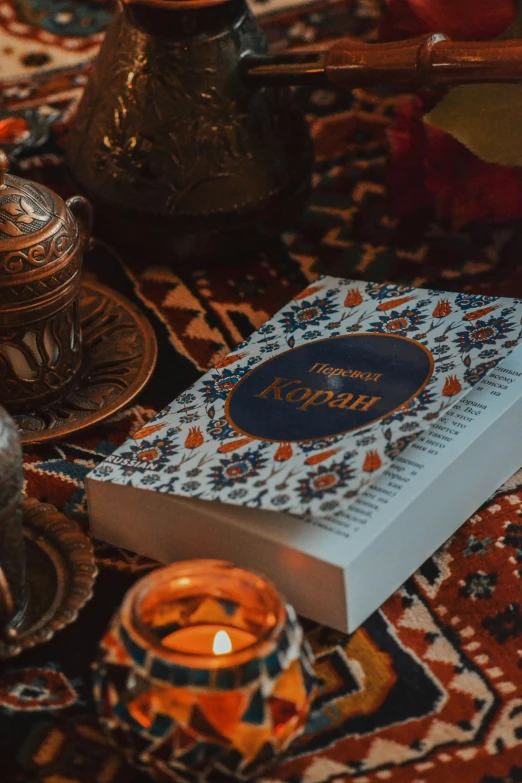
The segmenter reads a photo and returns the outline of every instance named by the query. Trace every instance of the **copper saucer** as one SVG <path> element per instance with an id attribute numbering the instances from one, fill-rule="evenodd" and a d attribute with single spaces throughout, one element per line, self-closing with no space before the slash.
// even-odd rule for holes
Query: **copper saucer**
<path id="1" fill-rule="evenodd" d="M 110 289 L 97 283 L 85 282 L 80 293 L 80 309 L 83 339 L 83 352 L 84 358 L 77 385 L 64 399 L 35 414 L 22 414 L 13 417 L 19 428 L 22 442 L 24 446 L 60 439 L 100 422 L 126 406 L 143 388 L 153 372 L 157 356 L 157 344 L 153 330 L 147 319 L 124 297 Z"/>
<path id="2" fill-rule="evenodd" d="M 74 621 L 85 604 L 92 596 L 93 587 L 98 571 L 91 542 L 81 531 L 77 524 L 63 515 L 53 505 L 41 503 L 34 499 L 26 499 L 24 503 L 24 529 L 27 565 L 27 585 L 28 601 L 23 617 L 17 625 L 15 634 L 4 639 L 0 637 L 0 660 L 11 658 L 26 650 L 50 640 L 55 633 Z"/>

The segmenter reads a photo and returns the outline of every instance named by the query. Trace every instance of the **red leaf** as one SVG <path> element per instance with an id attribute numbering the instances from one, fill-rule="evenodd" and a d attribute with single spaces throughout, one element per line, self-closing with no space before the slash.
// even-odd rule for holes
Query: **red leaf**
<path id="1" fill-rule="evenodd" d="M 443 33 L 458 40 L 480 40 L 492 38 L 506 30 L 516 17 L 516 6 L 514 0 L 387 0 L 388 15 L 383 26 L 382 35 L 388 39 L 398 39 L 431 32 Z"/>
<path id="2" fill-rule="evenodd" d="M 522 171 L 480 160 L 458 141 L 448 134 L 423 122 L 424 105 L 419 98 L 399 106 L 394 122 L 388 131 L 391 153 L 388 171 L 388 183 L 391 193 L 391 202 L 396 214 L 401 217 L 426 207 L 434 208 L 439 219 L 449 222 L 456 230 L 470 222 L 483 219 L 499 221 L 522 217 Z"/>

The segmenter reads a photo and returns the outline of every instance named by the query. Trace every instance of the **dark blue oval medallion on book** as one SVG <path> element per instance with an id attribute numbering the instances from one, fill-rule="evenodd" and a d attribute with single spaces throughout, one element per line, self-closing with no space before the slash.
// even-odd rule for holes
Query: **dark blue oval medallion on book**
<path id="1" fill-rule="evenodd" d="M 433 357 L 426 347 L 408 338 L 392 335 L 362 333 L 319 340 L 282 353 L 256 366 L 234 388 L 227 399 L 225 410 L 228 421 L 237 431 L 261 440 L 278 441 L 300 441 L 325 438 L 363 428 L 395 411 L 418 395 L 430 380 L 433 369 Z"/>

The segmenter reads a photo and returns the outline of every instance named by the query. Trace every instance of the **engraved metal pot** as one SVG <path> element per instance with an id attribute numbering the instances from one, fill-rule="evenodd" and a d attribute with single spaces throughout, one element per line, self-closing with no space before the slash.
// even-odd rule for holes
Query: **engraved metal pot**
<path id="1" fill-rule="evenodd" d="M 266 231 L 279 232 L 308 194 L 313 154 L 307 123 L 294 95 L 285 88 L 252 86 L 245 81 L 239 66 L 244 54 L 266 52 L 269 44 L 244 0 L 120 0 L 83 98 L 69 138 L 68 160 L 80 190 L 87 195 L 97 211 L 97 232 L 131 245 L 151 249 L 190 246 L 191 239 L 250 228 L 253 224 Z"/>
<path id="2" fill-rule="evenodd" d="M 0 402 L 11 413 L 34 412 L 61 398 L 74 383 L 81 363 L 81 341 L 78 300 L 83 249 L 90 230 L 90 206 L 83 197 L 75 197 L 65 202 L 56 194 L 44 186 L 7 174 L 8 160 L 4 153 L 0 151 Z"/>
<path id="3" fill-rule="evenodd" d="M 68 158 L 79 185 L 97 206 L 100 231 L 127 244 L 150 252 L 159 249 L 195 250 L 195 238 L 210 237 L 211 243 L 230 229 L 242 228 L 247 237 L 252 225 L 274 234 L 291 221 L 307 195 L 313 154 L 306 123 L 288 85 L 333 86 L 351 89 L 384 83 L 409 90 L 481 82 L 519 82 L 522 69 L 522 45 L 521 41 L 452 42 L 439 33 L 417 39 L 379 44 L 340 39 L 328 50 L 269 53 L 266 38 L 243 0 L 118 0 L 118 8 L 96 63 L 70 135 Z M 224 242 L 230 256 L 234 247 Z"/>

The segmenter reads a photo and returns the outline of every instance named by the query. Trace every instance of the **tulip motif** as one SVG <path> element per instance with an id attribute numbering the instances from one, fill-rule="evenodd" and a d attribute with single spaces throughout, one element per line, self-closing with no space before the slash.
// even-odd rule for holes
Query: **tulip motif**
<path id="1" fill-rule="evenodd" d="M 245 437 L 228 442 L 224 443 L 218 448 L 218 452 L 223 454 L 227 454 L 236 450 L 252 442 L 253 438 Z"/>
<path id="2" fill-rule="evenodd" d="M 189 430 L 187 437 L 185 441 L 185 448 L 192 449 L 198 448 L 202 445 L 204 441 L 204 437 L 201 431 L 200 427 L 194 427 Z"/>
<path id="3" fill-rule="evenodd" d="M 437 302 L 437 304 L 434 309 L 432 314 L 434 318 L 442 318 L 448 316 L 452 311 L 451 305 L 447 299 L 442 299 Z"/>
<path id="4" fill-rule="evenodd" d="M 347 307 L 357 307 L 362 303 L 363 299 L 361 292 L 358 289 L 354 288 L 348 291 L 344 304 Z"/>
<path id="5" fill-rule="evenodd" d="M 148 437 L 158 431 L 162 429 L 163 424 L 156 424 L 152 425 L 149 425 L 141 428 L 133 434 L 133 439 L 137 441 Z"/>
<path id="6" fill-rule="evenodd" d="M 463 316 L 464 320 L 471 321 L 479 319 L 484 317 L 491 312 L 497 309 L 499 305 L 494 305 L 496 306 L 491 306 L 479 309 L 469 313 Z"/>
<path id="7" fill-rule="evenodd" d="M 363 466 L 363 471 L 368 472 L 373 472 L 377 470 L 381 467 L 382 463 L 381 458 L 379 454 L 376 450 L 369 450 L 366 455 L 365 460 Z"/>
<path id="8" fill-rule="evenodd" d="M 377 309 L 384 312 L 395 307 L 398 307 L 407 302 L 412 300 L 415 297 L 411 296 L 403 297 L 384 301 L 379 306 L 378 304 Z"/>
<path id="9" fill-rule="evenodd" d="M 295 297 L 294 298 L 297 302 L 308 297 L 321 290 L 322 286 L 313 286 L 307 288 Z"/>
<path id="10" fill-rule="evenodd" d="M 336 454 L 340 450 L 337 448 L 326 450 L 312 455 L 305 460 L 305 464 L 310 465 L 316 465 L 321 463 L 330 457 Z"/>
<path id="11" fill-rule="evenodd" d="M 281 443 L 274 456 L 274 460 L 278 462 L 282 462 L 290 459 L 293 455 L 293 450 L 291 444 L 287 442 Z"/>
<path id="12" fill-rule="evenodd" d="M 451 375 L 446 378 L 442 393 L 444 397 L 445 396 L 453 396 L 459 393 L 462 389 L 461 383 L 455 375 Z"/>
<path id="13" fill-rule="evenodd" d="M 217 362 L 214 366 L 217 370 L 228 366 L 240 360 L 247 355 L 244 353 L 238 353 L 240 354 L 226 356 Z"/>

